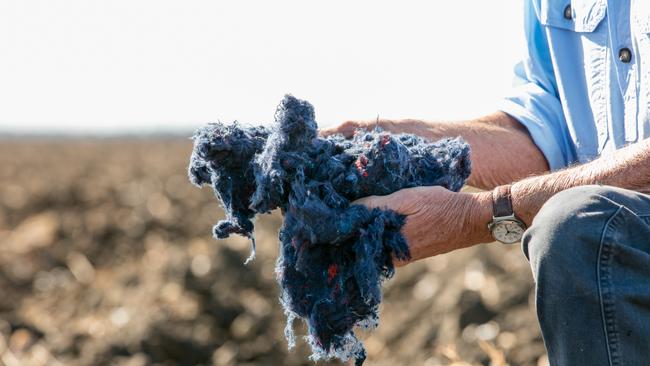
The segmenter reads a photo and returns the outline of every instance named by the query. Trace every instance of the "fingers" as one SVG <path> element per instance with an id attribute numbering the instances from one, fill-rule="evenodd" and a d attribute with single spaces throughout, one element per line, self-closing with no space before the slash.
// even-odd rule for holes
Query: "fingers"
<path id="1" fill-rule="evenodd" d="M 354 134 L 357 129 L 362 128 L 362 123 L 355 121 L 347 121 L 339 125 L 328 128 L 321 129 L 319 132 L 320 136 L 326 137 L 335 134 L 342 134 L 346 138 L 351 138 Z"/>
<path id="2" fill-rule="evenodd" d="M 351 203 L 352 204 L 362 205 L 365 206 L 370 209 L 377 208 L 386 208 L 387 205 L 383 201 L 380 196 L 367 196 L 369 197 L 364 197 L 356 200 Z"/>
<path id="3" fill-rule="evenodd" d="M 370 196 L 361 198 L 353 202 L 353 204 L 360 204 L 370 208 L 390 209 L 404 215 L 414 215 L 427 206 L 429 197 L 438 195 L 450 191 L 438 186 L 424 186 L 420 187 L 413 187 L 400 190 L 384 196 Z"/>

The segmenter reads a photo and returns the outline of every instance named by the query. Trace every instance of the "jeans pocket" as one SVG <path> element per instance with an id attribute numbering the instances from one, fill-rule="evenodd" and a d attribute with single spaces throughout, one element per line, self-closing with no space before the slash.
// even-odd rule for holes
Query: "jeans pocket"
<path id="1" fill-rule="evenodd" d="M 639 350 L 644 348 L 650 333 L 650 315 L 646 309 L 650 309 L 650 216 L 639 216 L 622 205 L 609 219 L 603 231 L 599 248 L 597 270 L 603 330 L 605 334 L 610 365 L 632 365 L 643 364 Z"/>

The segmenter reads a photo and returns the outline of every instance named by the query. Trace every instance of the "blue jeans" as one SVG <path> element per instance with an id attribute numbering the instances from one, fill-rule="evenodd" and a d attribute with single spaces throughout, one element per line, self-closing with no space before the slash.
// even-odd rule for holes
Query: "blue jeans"
<path id="1" fill-rule="evenodd" d="M 558 193 L 544 205 L 523 237 L 522 246 L 531 266 L 536 285 L 536 304 L 538 317 L 551 365 L 622 365 L 650 365 L 650 196 L 627 190 L 605 186 L 581 186 Z"/>

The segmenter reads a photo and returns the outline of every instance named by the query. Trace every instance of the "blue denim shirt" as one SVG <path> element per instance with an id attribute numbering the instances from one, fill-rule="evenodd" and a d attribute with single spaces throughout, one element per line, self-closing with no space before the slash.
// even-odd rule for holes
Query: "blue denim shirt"
<path id="1" fill-rule="evenodd" d="M 534 141 L 544 154 L 553 171 L 573 163 L 583 163 L 628 144 L 650 136 L 650 0 L 525 0 L 525 23 L 527 54 L 524 60 L 515 67 L 516 85 L 511 95 L 505 98 L 500 108 L 526 126 Z"/>

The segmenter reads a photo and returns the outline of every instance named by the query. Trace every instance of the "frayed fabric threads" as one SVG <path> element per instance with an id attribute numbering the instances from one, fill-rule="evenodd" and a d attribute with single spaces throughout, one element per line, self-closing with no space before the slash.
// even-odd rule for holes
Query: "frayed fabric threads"
<path id="1" fill-rule="evenodd" d="M 343 362 L 353 358 L 361 366 L 366 356 L 363 345 L 354 334 L 354 327 L 374 328 L 379 322 L 378 309 L 381 299 L 381 282 L 394 274 L 393 257 L 403 260 L 410 258 L 407 244 L 400 231 L 406 217 L 387 209 L 369 209 L 364 206 L 351 204 L 356 199 L 372 195 L 385 195 L 409 187 L 438 185 L 453 191 L 459 191 L 470 174 L 470 147 L 460 138 L 440 140 L 432 143 L 414 135 L 393 135 L 377 129 L 369 132 L 359 130 L 350 141 L 339 135 L 319 138 L 313 108 L 308 102 L 286 95 L 278 107 L 274 123 L 270 128 L 214 123 L 198 130 L 194 136 L 194 149 L 190 160 L 189 175 L 191 182 L 199 186 L 209 183 L 227 216 L 215 226 L 212 233 L 219 239 L 238 234 L 253 239 L 253 217 L 258 213 L 266 213 L 279 208 L 285 218 L 279 234 L 280 250 L 275 273 L 281 289 L 281 301 L 288 319 L 285 335 L 291 348 L 295 342 L 292 325 L 294 318 L 304 319 L 308 329 L 307 341 L 311 347 L 313 360 L 337 358 Z M 255 256 L 253 240 L 253 251 L 247 262 Z"/>

